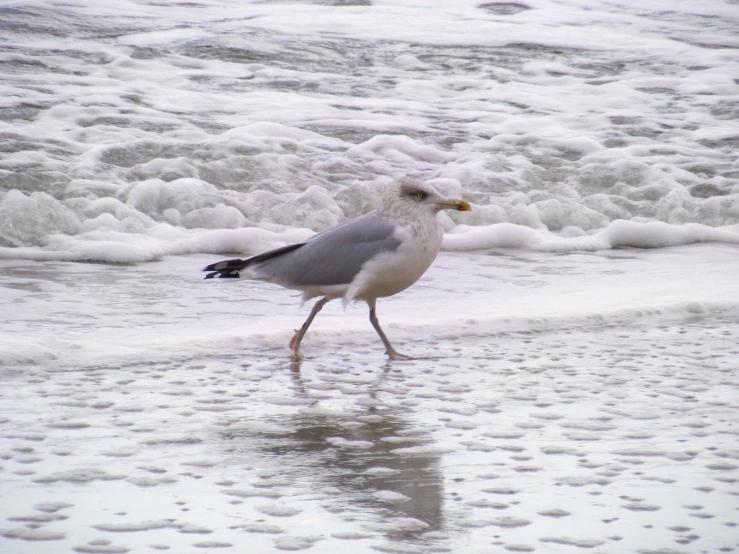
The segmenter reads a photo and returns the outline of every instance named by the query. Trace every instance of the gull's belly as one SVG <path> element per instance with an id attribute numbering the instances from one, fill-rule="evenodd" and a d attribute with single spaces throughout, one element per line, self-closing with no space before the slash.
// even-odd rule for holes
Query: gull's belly
<path id="1" fill-rule="evenodd" d="M 437 240 L 411 240 L 401 246 L 397 251 L 390 253 L 384 253 L 367 262 L 355 279 L 350 290 L 354 300 L 363 300 L 394 295 L 412 285 L 424 274 L 436 257 L 441 246 L 441 237 Z"/>

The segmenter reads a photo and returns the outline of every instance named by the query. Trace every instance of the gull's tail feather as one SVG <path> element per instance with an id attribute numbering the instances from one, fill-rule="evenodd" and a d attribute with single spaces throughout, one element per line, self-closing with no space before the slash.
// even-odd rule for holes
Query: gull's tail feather
<path id="1" fill-rule="evenodd" d="M 299 243 L 289 245 L 254 256 L 245 260 L 239 259 L 224 260 L 207 266 L 202 270 L 210 272 L 204 277 L 205 279 L 218 278 L 240 278 L 240 271 L 251 265 L 269 260 L 292 251 L 300 247 L 306 243 Z"/>

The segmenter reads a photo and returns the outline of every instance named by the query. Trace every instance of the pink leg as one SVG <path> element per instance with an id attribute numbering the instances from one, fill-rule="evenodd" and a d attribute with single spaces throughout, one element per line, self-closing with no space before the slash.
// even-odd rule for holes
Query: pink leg
<path id="1" fill-rule="evenodd" d="M 370 321 L 381 339 L 386 349 L 387 354 L 391 360 L 408 359 L 412 359 L 411 357 L 398 353 L 393 347 L 389 340 L 380 326 L 376 313 L 375 304 L 376 306 L 376 299 L 371 300 L 366 300 L 370 310 Z"/>
<path id="2" fill-rule="evenodd" d="M 331 300 L 327 297 L 323 297 L 314 305 L 308 317 L 300 329 L 296 331 L 289 344 L 289 345 L 293 352 L 292 357 L 295 360 L 299 360 L 303 358 L 302 354 L 299 349 L 302 340 L 313 320 L 325 304 Z"/>

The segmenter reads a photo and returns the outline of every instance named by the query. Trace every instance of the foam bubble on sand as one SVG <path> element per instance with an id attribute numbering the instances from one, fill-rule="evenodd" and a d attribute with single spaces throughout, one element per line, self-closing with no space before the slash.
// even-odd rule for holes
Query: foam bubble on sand
<path id="1" fill-rule="evenodd" d="M 525 552 L 523 553 L 534 552 L 536 548 L 528 545 L 522 544 L 515 543 L 517 544 L 505 544 L 504 549 L 511 552 Z"/>
<path id="2" fill-rule="evenodd" d="M 274 504 L 267 505 L 263 505 L 257 506 L 254 508 L 265 514 L 278 517 L 291 517 L 301 513 L 302 510 L 296 507 L 284 505 Z"/>
<path id="3" fill-rule="evenodd" d="M 34 478 L 34 482 L 43 483 L 67 482 L 74 483 L 86 483 L 97 480 L 101 480 L 106 481 L 124 479 L 126 475 L 115 474 L 109 473 L 103 470 L 95 468 L 82 468 L 59 472 L 43 477 Z"/>
<path id="4" fill-rule="evenodd" d="M 429 524 L 416 518 L 402 517 L 390 519 L 382 523 L 369 524 L 367 527 L 373 530 L 384 532 L 390 534 L 413 532 L 417 532 L 428 528 Z"/>
<path id="5" fill-rule="evenodd" d="M 281 550 L 294 551 L 307 549 L 312 547 L 317 542 L 323 538 L 319 536 L 286 536 L 276 538 L 274 541 L 275 548 Z"/>
<path id="6" fill-rule="evenodd" d="M 127 481 L 138 486 L 143 487 L 153 487 L 157 486 L 162 485 L 172 484 L 177 482 L 177 480 L 171 477 L 129 477 Z"/>
<path id="7" fill-rule="evenodd" d="M 10 529 L 0 529 L 0 536 L 12 539 L 18 539 L 28 541 L 54 541 L 64 539 L 66 535 L 64 533 L 40 529 L 16 528 Z"/>
<path id="8" fill-rule="evenodd" d="M 597 485 L 604 486 L 609 484 L 612 482 L 604 477 L 581 476 L 571 476 L 567 477 L 561 477 L 557 478 L 556 483 L 573 487 L 578 487 L 590 485 Z"/>
<path id="9" fill-rule="evenodd" d="M 128 547 L 112 544 L 108 541 L 98 539 L 84 545 L 80 545 L 73 547 L 73 551 L 85 554 L 111 554 L 126 553 L 130 551 Z"/>
<path id="10" fill-rule="evenodd" d="M 68 519 L 67 516 L 60 514 L 53 514 L 46 513 L 42 514 L 34 514 L 23 516 L 11 516 L 7 518 L 8 521 L 12 521 L 29 522 L 33 524 L 42 524 L 47 523 L 53 521 L 59 521 L 63 520 Z"/>
<path id="11" fill-rule="evenodd" d="M 45 502 L 34 505 L 33 508 L 40 511 L 48 513 L 53 513 L 73 506 L 74 505 L 64 502 Z"/>
<path id="12" fill-rule="evenodd" d="M 395 491 L 383 490 L 381 491 L 377 491 L 372 493 L 373 496 L 379 500 L 391 504 L 397 504 L 409 501 L 410 497 Z"/>
<path id="13" fill-rule="evenodd" d="M 363 472 L 366 474 L 377 476 L 388 476 L 400 474 L 400 470 L 394 468 L 378 467 L 380 466 L 376 467 L 369 468 Z"/>
<path id="14" fill-rule="evenodd" d="M 231 543 L 220 541 L 200 541 L 192 544 L 197 548 L 230 548 L 235 546 Z"/>
<path id="15" fill-rule="evenodd" d="M 553 508 L 551 509 L 543 510 L 537 513 L 543 516 L 557 518 L 565 517 L 571 515 L 571 513 L 567 511 L 560 508 Z"/>
<path id="16" fill-rule="evenodd" d="M 489 523 L 494 526 L 505 528 L 513 528 L 524 527 L 532 524 L 532 521 L 526 519 L 513 517 L 500 517 L 489 520 Z"/>
<path id="17" fill-rule="evenodd" d="M 209 534 L 214 533 L 212 529 L 200 525 L 192 524 L 177 524 L 176 529 L 177 527 L 178 532 L 184 534 Z"/>
<path id="18" fill-rule="evenodd" d="M 342 448 L 353 449 L 367 449 L 372 447 L 373 443 L 368 441 L 354 440 L 349 440 L 339 437 L 330 437 L 326 439 L 328 443 L 336 447 Z"/>
<path id="19" fill-rule="evenodd" d="M 286 532 L 281 528 L 277 526 L 268 524 L 258 523 L 242 524 L 241 527 L 244 531 L 252 533 L 278 534 Z"/>
<path id="20" fill-rule="evenodd" d="M 125 523 L 112 523 L 96 524 L 91 527 L 101 531 L 118 533 L 137 532 L 143 532 L 158 529 L 175 528 L 179 526 L 173 520 L 149 520 L 149 521 Z"/>
<path id="21" fill-rule="evenodd" d="M 544 537 L 539 539 L 540 542 L 575 546 L 581 548 L 592 548 L 602 546 L 606 542 L 598 539 L 579 539 L 568 537 Z"/>
<path id="22" fill-rule="evenodd" d="M 54 428 L 71 430 L 78 429 L 84 429 L 91 426 L 89 424 L 84 422 L 68 421 L 61 421 L 57 422 L 53 422 L 46 425 L 49 427 Z"/>
<path id="23" fill-rule="evenodd" d="M 661 508 L 660 506 L 656 505 L 640 503 L 628 503 L 621 506 L 624 508 L 632 511 L 643 512 L 650 512 L 660 510 Z"/>

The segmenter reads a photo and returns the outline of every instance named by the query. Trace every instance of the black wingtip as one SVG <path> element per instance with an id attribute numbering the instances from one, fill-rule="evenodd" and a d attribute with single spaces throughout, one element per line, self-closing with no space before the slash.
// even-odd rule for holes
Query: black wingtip
<path id="1" fill-rule="evenodd" d="M 211 266 L 207 266 L 215 270 L 205 276 L 204 279 L 223 278 L 240 278 L 239 269 L 228 268 L 224 269 L 216 269 Z M 212 264 L 216 266 L 219 264 Z"/>
<path id="2" fill-rule="evenodd" d="M 243 269 L 247 264 L 247 260 L 237 259 L 230 259 L 228 260 L 223 260 L 209 265 L 204 267 L 202 271 L 213 271 L 217 272 L 226 271 L 231 271 Z"/>
<path id="3" fill-rule="evenodd" d="M 226 268 L 227 267 L 227 263 L 232 260 L 228 260 L 230 261 L 223 261 L 212 264 L 209 265 L 203 268 L 202 271 L 219 271 Z"/>

